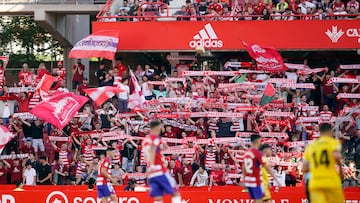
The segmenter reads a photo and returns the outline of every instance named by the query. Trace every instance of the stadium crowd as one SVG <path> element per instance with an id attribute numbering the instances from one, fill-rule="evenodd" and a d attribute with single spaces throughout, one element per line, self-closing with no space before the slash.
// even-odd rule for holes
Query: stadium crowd
<path id="1" fill-rule="evenodd" d="M 266 0 L 235 0 L 231 1 L 227 0 L 195 0 L 197 1 L 186 0 L 185 5 L 182 6 L 180 10 L 176 11 L 173 15 L 179 21 L 213 21 L 217 20 L 222 21 L 251 20 L 315 20 L 338 19 L 359 19 L 359 2 L 356 0 L 324 0 L 320 1 L 296 0 L 276 0 L 272 1 Z M 158 16 L 169 17 L 167 13 L 168 11 L 163 1 L 157 1 L 150 3 L 139 2 L 138 0 L 130 1 L 124 0 L 124 3 L 116 14 L 117 18 L 109 18 L 108 21 L 127 21 L 150 20 L 152 18 L 139 18 L 137 17 L 131 18 L 131 16 Z"/>
<path id="2" fill-rule="evenodd" d="M 61 63 L 49 72 L 42 63 L 36 72 L 25 64 L 19 74 L 19 81 L 13 86 L 22 87 L 17 89 L 3 84 L 0 90 L 2 110 L 0 123 L 17 135 L 11 142 L 7 144 L 0 159 L 0 184 L 16 183 L 22 181 L 25 185 L 68 184 L 86 184 L 93 185 L 96 179 L 99 160 L 103 159 L 105 150 L 109 146 L 116 148 L 116 157 L 113 161 L 112 176 L 117 178 L 119 184 L 127 185 L 126 190 L 133 190 L 135 185 L 146 186 L 144 155 L 141 148 L 141 140 L 149 131 L 148 120 L 161 119 L 164 126 L 162 135 L 169 146 L 166 157 L 170 171 L 180 186 L 236 185 L 240 183 L 243 151 L 249 147 L 248 137 L 252 133 L 262 133 L 263 142 L 272 145 L 272 154 L 269 158 L 281 186 L 295 186 L 302 182 L 301 162 L 304 146 L 319 136 L 319 123 L 327 122 L 336 126 L 341 130 L 337 134 L 343 145 L 344 163 L 344 186 L 359 186 L 359 174 L 356 168 L 360 169 L 360 121 L 359 102 L 357 98 L 336 98 L 343 93 L 360 93 L 360 83 L 331 83 L 335 78 L 350 79 L 360 79 L 357 70 L 336 69 L 332 70 L 324 68 L 319 71 L 313 71 L 305 64 L 291 65 L 302 68 L 273 73 L 258 72 L 255 62 L 235 63 L 228 62 L 222 67 L 204 67 L 205 71 L 224 69 L 216 74 L 210 74 L 199 76 L 191 76 L 185 72 L 193 70 L 195 62 L 181 61 L 172 68 L 163 66 L 138 65 L 133 71 L 135 77 L 131 77 L 129 68 L 124 65 L 121 58 L 117 58 L 115 65 L 111 69 L 101 62 L 95 74 L 99 87 L 116 86 L 124 90 L 101 106 L 97 106 L 90 100 L 64 129 L 57 129 L 48 123 L 26 113 L 42 99 L 29 87 L 34 87 L 44 74 L 50 74 L 58 78 L 52 87 L 52 91 L 69 92 L 65 85 L 65 69 Z M 88 80 L 84 79 L 85 66 L 78 59 L 72 70 L 73 84 L 76 94 L 85 95 L 84 89 L 89 87 Z M 259 101 L 267 82 L 273 83 L 276 90 L 270 103 L 259 107 Z M 145 100 L 143 108 L 132 107 L 130 97 L 136 87 L 136 77 Z M 282 86 L 283 80 L 306 85 L 300 86 Z M 226 74 L 244 69 L 250 70 L 246 73 Z M 239 113 L 240 117 L 233 117 L 231 113 Z M 124 136 L 120 139 L 113 139 L 118 136 Z M 336 118 L 343 118 L 340 123 Z M 10 100 L 17 101 L 11 105 Z M 306 87 L 313 84 L 314 88 Z"/>

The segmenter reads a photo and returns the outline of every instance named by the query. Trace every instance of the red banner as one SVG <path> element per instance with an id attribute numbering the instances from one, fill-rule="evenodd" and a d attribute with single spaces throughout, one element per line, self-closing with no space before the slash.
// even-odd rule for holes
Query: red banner
<path id="1" fill-rule="evenodd" d="M 32 202 L 51 203 L 55 202 L 68 203 L 94 203 L 98 202 L 96 196 L 96 191 L 87 191 L 87 188 L 83 186 L 40 186 L 25 188 L 25 191 L 21 192 L 14 192 L 12 186 L 0 186 L 0 202 L 5 203 L 28 203 L 30 198 L 32 198 Z M 187 203 L 251 203 L 252 201 L 246 192 L 242 192 L 242 188 L 234 186 L 225 186 L 221 187 L 212 187 L 210 192 L 208 191 L 208 187 L 198 188 L 181 188 L 182 202 Z M 289 187 L 287 188 L 280 188 L 278 192 L 272 191 L 273 203 L 306 203 L 305 189 L 301 187 Z M 115 187 L 118 198 L 120 203 L 147 203 L 152 202 L 147 192 L 124 192 L 122 187 Z M 358 194 L 360 189 L 354 188 L 350 188 L 345 191 L 346 203 L 360 203 L 360 198 Z M 170 203 L 170 198 L 166 197 L 164 203 Z"/>
<path id="2" fill-rule="evenodd" d="M 281 56 L 274 47 L 264 47 L 257 44 L 249 44 L 245 42 L 243 42 L 250 56 L 257 62 L 257 66 L 265 71 L 272 72 L 278 72 L 285 71 L 288 69 L 284 64 L 283 60 Z"/>
<path id="3" fill-rule="evenodd" d="M 359 41 L 360 35 L 359 29 L 360 19 L 354 20 L 344 20 L 304 21 L 300 20 L 294 21 L 243 21 L 223 22 L 219 21 L 205 22 L 202 21 L 189 23 L 184 21 L 179 22 L 93 22 L 93 32 L 104 30 L 111 30 L 115 29 L 120 31 L 118 47 L 119 51 L 133 51 L 137 50 L 142 51 L 185 50 L 194 51 L 196 47 L 201 46 L 208 50 L 234 51 L 245 49 L 240 40 L 276 47 L 278 50 L 291 49 L 355 49 L 360 47 Z M 155 30 L 159 33 L 165 33 L 160 35 L 143 35 L 149 30 Z M 272 33 L 264 37 L 260 37 L 259 33 L 266 33 Z M 283 30 L 291 30 L 291 38 L 288 33 Z"/>

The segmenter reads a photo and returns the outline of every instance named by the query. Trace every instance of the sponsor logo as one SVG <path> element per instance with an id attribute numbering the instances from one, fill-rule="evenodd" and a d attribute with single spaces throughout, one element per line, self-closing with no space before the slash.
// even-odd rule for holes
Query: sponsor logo
<path id="1" fill-rule="evenodd" d="M 346 30 L 346 35 L 349 37 L 354 37 L 358 38 L 358 43 L 360 43 L 360 28 L 350 28 Z"/>
<path id="2" fill-rule="evenodd" d="M 348 37 L 351 38 L 357 38 L 358 43 L 360 43 L 360 28 L 350 28 L 345 30 L 347 31 L 344 31 L 336 25 L 335 25 L 330 29 L 332 30 L 328 29 L 327 30 L 325 33 L 330 39 L 332 42 L 333 43 L 337 43 L 344 34 Z"/>
<path id="3" fill-rule="evenodd" d="M 85 197 L 76 197 L 69 199 L 63 192 L 59 191 L 52 191 L 47 197 L 45 203 L 101 203 L 101 200 L 94 197 L 89 196 Z M 118 197 L 118 202 L 121 203 L 140 203 L 140 200 L 136 197 Z M 15 203 L 15 201 L 14 197 L 11 196 L 11 197 L 13 201 L 8 197 L 7 197 L 4 199 L 4 194 L 3 196 L 3 200 L 5 200 L 5 201 L 0 202 L 1 203 Z M 185 203 L 189 202 L 187 201 L 183 202 Z"/>
<path id="4" fill-rule="evenodd" d="M 330 39 L 332 42 L 333 43 L 337 43 L 340 38 L 341 38 L 344 33 L 342 29 L 339 29 L 338 31 L 338 26 L 332 26 L 332 29 L 331 30 L 327 29 L 327 31 L 325 33 Z"/>
<path id="5" fill-rule="evenodd" d="M 208 199 L 208 203 L 253 203 L 253 200 L 249 199 L 215 199 L 217 200 Z M 281 199 L 279 200 L 273 200 L 270 202 L 275 203 L 289 203 L 291 202 L 287 199 Z"/>
<path id="6" fill-rule="evenodd" d="M 0 196 L 1 197 L 0 199 L 0 203 L 14 203 L 16 202 L 14 196 L 8 194 L 4 194 Z"/>
<path id="7" fill-rule="evenodd" d="M 193 38 L 194 39 L 189 42 L 189 46 L 192 48 L 200 47 L 209 48 L 219 48 L 223 47 L 223 41 L 219 39 L 218 39 L 217 35 L 214 30 L 210 23 L 208 23 L 202 29 L 198 31 L 198 34 L 194 34 Z"/>
<path id="8" fill-rule="evenodd" d="M 101 200 L 93 197 L 86 197 L 84 198 L 80 197 L 76 197 L 73 199 L 73 203 L 101 203 Z M 136 197 L 119 197 L 118 199 L 118 203 L 140 203 L 140 200 Z M 110 203 L 113 201 L 108 202 Z"/>
<path id="9" fill-rule="evenodd" d="M 54 191 L 52 192 L 47 196 L 46 201 L 45 203 L 69 203 L 69 201 L 67 197 L 63 192 L 59 191 Z"/>

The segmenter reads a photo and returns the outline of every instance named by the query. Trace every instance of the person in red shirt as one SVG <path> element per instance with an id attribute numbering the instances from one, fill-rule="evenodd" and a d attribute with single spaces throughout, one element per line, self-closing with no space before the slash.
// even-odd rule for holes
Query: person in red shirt
<path id="1" fill-rule="evenodd" d="M 209 10 L 213 10 L 215 9 L 217 13 L 220 13 L 221 12 L 223 8 L 221 2 L 220 4 L 218 0 L 213 0 L 211 4 L 210 4 L 208 8 Z"/>
<path id="2" fill-rule="evenodd" d="M 335 83 L 328 83 L 329 80 L 334 76 L 334 72 L 332 70 L 331 74 L 327 74 L 326 73 L 325 78 L 322 82 L 323 100 L 323 105 L 328 105 L 331 110 L 333 110 L 335 106 L 336 101 L 335 94 Z"/>
<path id="3" fill-rule="evenodd" d="M 18 159 L 14 159 L 13 162 L 12 166 L 10 168 L 11 180 L 11 184 L 15 184 L 15 183 L 20 181 L 21 183 L 22 181 L 22 176 L 23 168 L 21 164 L 20 165 L 20 160 Z"/>
<path id="4" fill-rule="evenodd" d="M 19 74 L 19 79 L 21 82 L 25 82 L 24 81 L 30 74 L 29 68 L 27 63 L 24 63 L 22 67 L 22 70 L 20 70 L 18 76 Z"/>
<path id="5" fill-rule="evenodd" d="M 32 148 L 32 144 L 30 140 L 26 141 L 26 144 L 21 148 L 20 152 L 24 154 L 28 154 L 26 153 L 30 154 L 35 152 L 35 150 L 33 146 Z"/>
<path id="6" fill-rule="evenodd" d="M 37 71 L 37 79 L 40 80 L 41 80 L 42 77 L 46 74 L 50 75 L 49 74 L 49 72 L 48 72 L 44 63 L 40 63 Z"/>
<path id="7" fill-rule="evenodd" d="M 263 13 L 264 7 L 265 5 L 261 2 L 263 1 L 255 0 L 253 2 L 253 6 L 254 14 L 257 15 L 262 15 Z"/>
<path id="8" fill-rule="evenodd" d="M 125 76 L 127 69 L 125 65 L 123 63 L 121 58 L 116 58 L 116 63 L 114 67 L 115 70 L 116 68 L 118 76 L 122 78 Z"/>
<path id="9" fill-rule="evenodd" d="M 7 182 L 7 180 L 8 168 L 7 168 L 9 164 L 4 160 L 0 160 L 0 184 L 6 184 Z"/>
<path id="10" fill-rule="evenodd" d="M 81 131 L 81 127 L 83 124 L 84 123 L 80 122 L 80 118 L 78 117 L 73 117 L 73 119 L 70 123 L 70 127 L 69 132 L 71 136 L 73 134 Z"/>
<path id="11" fill-rule="evenodd" d="M 210 174 L 210 184 L 216 186 L 220 186 L 224 183 L 222 183 L 224 173 L 221 169 L 219 165 L 215 164 L 213 167 L 213 169 Z"/>
<path id="12" fill-rule="evenodd" d="M 227 144 L 221 149 L 220 154 L 220 162 L 228 165 L 233 165 L 234 163 L 233 159 L 231 158 L 230 145 L 231 144 Z"/>
<path id="13" fill-rule="evenodd" d="M 64 185 L 66 176 L 68 176 L 68 166 L 64 164 L 63 160 L 59 159 L 57 163 L 55 164 L 54 171 L 54 181 L 53 179 L 54 185 Z"/>
<path id="14" fill-rule="evenodd" d="M 66 76 L 66 70 L 63 66 L 62 60 L 61 62 L 60 60 L 57 64 L 57 68 L 54 68 L 53 70 L 53 74 L 59 77 L 58 81 L 59 80 L 65 80 Z"/>
<path id="15" fill-rule="evenodd" d="M 180 188 L 181 187 L 183 186 L 183 180 L 181 174 L 181 170 L 178 166 L 177 168 L 176 165 L 175 160 L 170 160 L 169 167 L 169 171 L 171 175 L 176 181 Z"/>
<path id="16" fill-rule="evenodd" d="M 165 137 L 170 138 L 177 138 L 177 136 L 175 132 L 173 132 L 172 127 L 169 125 L 165 127 L 165 134 L 164 132 L 165 136 Z"/>
<path id="17" fill-rule="evenodd" d="M 16 101 L 17 99 L 18 105 L 18 112 L 21 113 L 25 112 L 29 112 L 29 103 L 33 95 L 33 93 L 31 92 L 27 93 L 25 92 L 21 92 L 20 91 L 19 96 L 15 96 Z"/>
<path id="18" fill-rule="evenodd" d="M 78 85 L 82 84 L 84 75 L 85 66 L 81 63 L 81 59 L 77 59 L 77 63 L 75 65 L 74 63 L 73 70 L 73 81 L 72 79 L 73 83 L 72 88 L 75 89 L 76 89 Z"/>
<path id="19" fill-rule="evenodd" d="M 77 90 L 79 94 L 80 95 L 85 96 L 86 93 L 83 91 L 88 88 L 89 88 L 89 81 L 85 79 L 84 79 L 82 84 L 79 85 L 77 89 Z"/>
<path id="20" fill-rule="evenodd" d="M 191 162 L 187 161 L 189 160 L 183 159 L 182 161 L 182 165 L 180 167 L 180 171 L 183 182 L 184 187 L 185 186 L 189 186 L 191 181 L 191 179 L 193 175 L 192 167 Z"/>
<path id="21" fill-rule="evenodd" d="M 345 10 L 345 4 L 340 0 L 335 0 L 335 2 L 333 4 L 332 8 L 334 12 L 341 10 L 343 10 L 341 11 Z"/>

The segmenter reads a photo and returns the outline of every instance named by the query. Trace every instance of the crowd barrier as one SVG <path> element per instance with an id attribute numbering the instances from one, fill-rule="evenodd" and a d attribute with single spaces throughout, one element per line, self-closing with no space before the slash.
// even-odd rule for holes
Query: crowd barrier
<path id="1" fill-rule="evenodd" d="M 13 191 L 14 187 L 9 185 L 0 186 L 0 203 L 26 203 L 30 202 L 35 203 L 98 203 L 100 202 L 96 197 L 96 191 L 88 191 L 86 186 L 47 186 L 25 187 L 25 191 Z M 198 188 L 181 188 L 183 203 L 252 203 L 247 193 L 243 191 L 241 187 L 231 186 L 225 186 L 221 187 L 213 187 L 209 189 L 208 187 Z M 273 199 L 273 203 L 306 203 L 308 202 L 305 196 L 305 189 L 302 187 L 286 187 L 278 189 L 278 192 L 272 192 Z M 123 191 L 124 187 L 115 187 L 120 203 L 148 203 L 152 201 L 146 192 L 133 192 Z M 360 188 L 346 188 L 345 193 L 346 199 L 344 203 L 360 203 Z M 164 202 L 170 202 L 170 198 L 168 196 Z"/>

